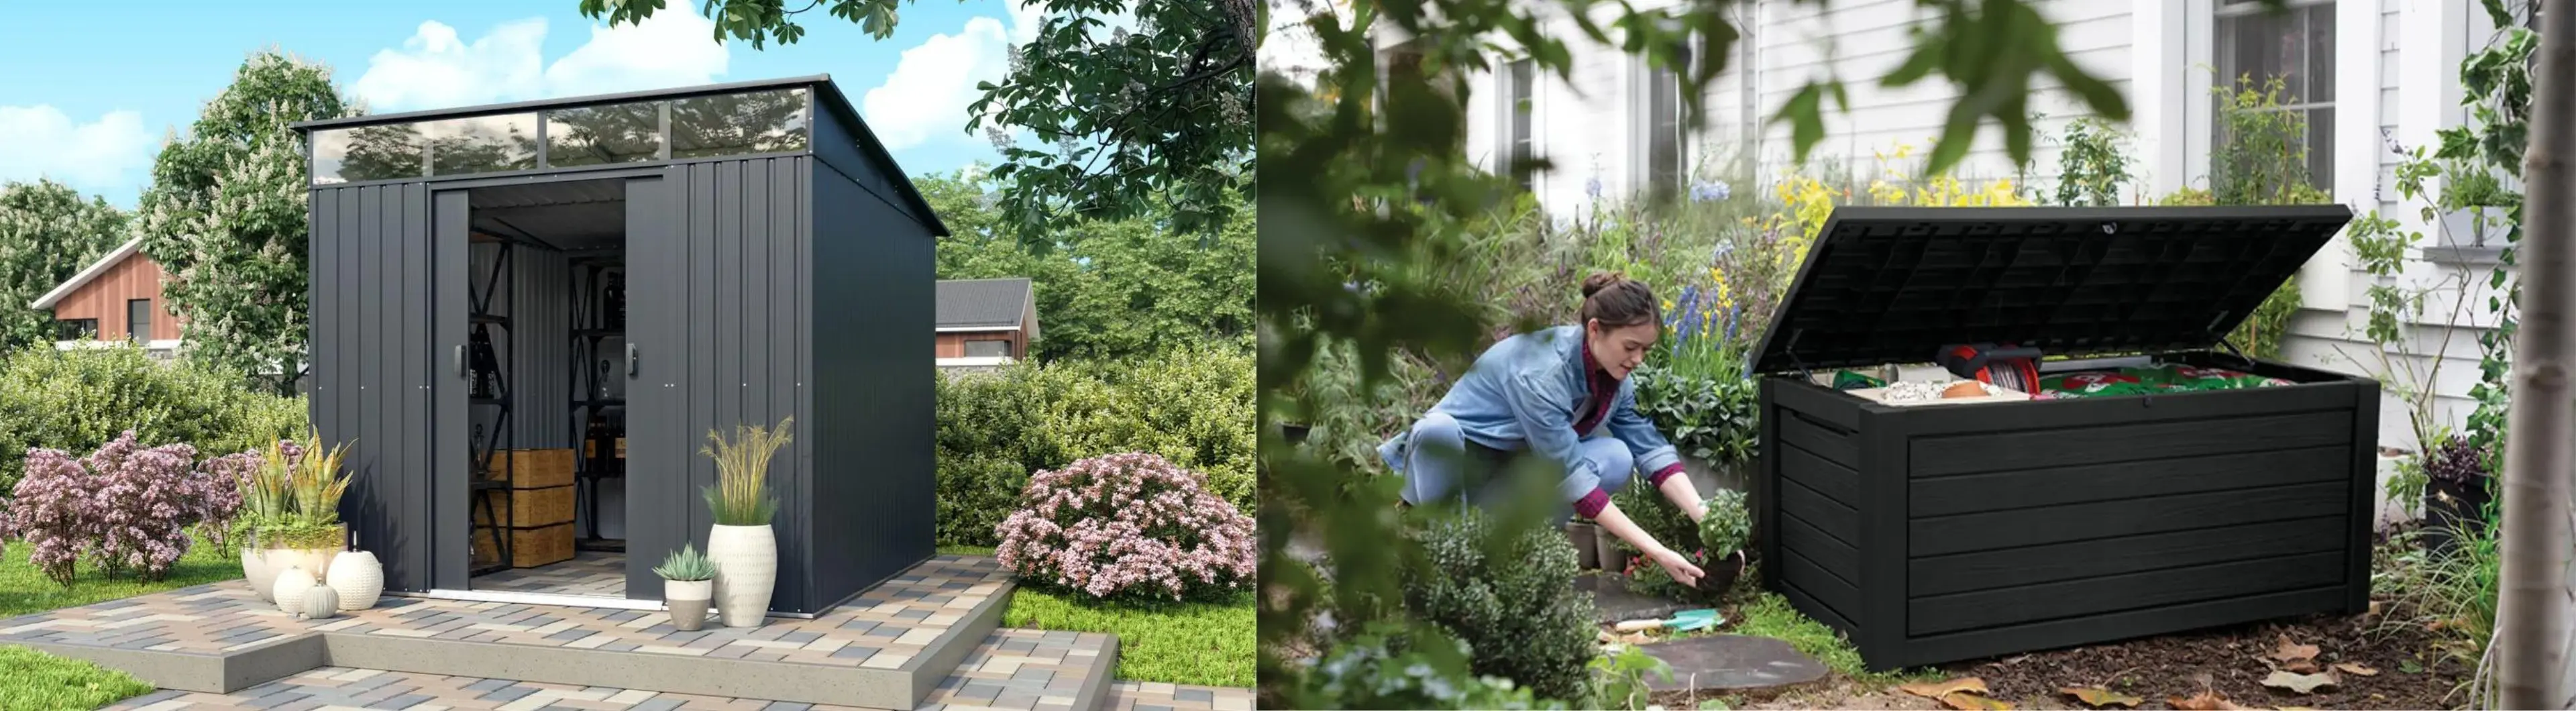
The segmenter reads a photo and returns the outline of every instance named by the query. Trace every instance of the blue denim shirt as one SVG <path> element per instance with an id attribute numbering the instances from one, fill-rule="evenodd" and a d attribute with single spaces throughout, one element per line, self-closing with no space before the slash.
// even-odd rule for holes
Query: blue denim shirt
<path id="1" fill-rule="evenodd" d="M 1599 490 L 1602 473 L 1593 462 L 1577 455 L 1579 441 L 1605 433 L 1622 441 L 1633 455 L 1637 472 L 1659 473 L 1680 463 L 1677 451 L 1653 425 L 1634 409 L 1634 380 L 1621 379 L 1610 413 L 1589 431 L 1577 433 L 1573 428 L 1590 399 L 1582 326 L 1560 326 L 1505 338 L 1481 354 L 1472 367 L 1431 410 L 1454 418 L 1469 441 L 1503 451 L 1527 451 L 1565 465 L 1566 477 L 1558 487 L 1566 502 L 1578 501 Z M 1393 471 L 1402 472 L 1408 434 L 1400 434 L 1379 447 L 1381 458 Z"/>

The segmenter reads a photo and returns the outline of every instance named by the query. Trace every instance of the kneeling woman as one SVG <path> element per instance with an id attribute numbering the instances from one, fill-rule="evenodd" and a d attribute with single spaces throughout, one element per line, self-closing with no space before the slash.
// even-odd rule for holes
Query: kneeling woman
<path id="1" fill-rule="evenodd" d="M 1634 407 L 1634 388 L 1628 378 L 1661 334 L 1658 304 L 1647 285 L 1612 274 L 1595 274 L 1584 281 L 1580 323 L 1512 336 L 1494 344 L 1419 422 L 1379 448 L 1387 465 L 1405 477 L 1403 500 L 1412 505 L 1480 499 L 1510 486 L 1486 486 L 1517 455 L 1526 453 L 1550 464 L 1560 477 L 1555 491 L 1573 511 L 1633 546 L 1684 585 L 1696 585 L 1704 572 L 1679 552 L 1654 539 L 1613 504 L 1609 495 L 1629 485 L 1637 472 L 1696 522 L 1706 513 L 1674 447 Z"/>

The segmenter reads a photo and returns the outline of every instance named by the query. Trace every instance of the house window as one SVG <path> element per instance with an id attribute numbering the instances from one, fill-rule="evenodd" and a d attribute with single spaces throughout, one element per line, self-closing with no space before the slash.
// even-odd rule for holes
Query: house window
<path id="1" fill-rule="evenodd" d="M 62 340 L 78 340 L 84 338 L 95 338 L 98 332 L 99 319 L 93 318 L 83 319 L 65 319 L 57 321 L 57 339 Z"/>
<path id="2" fill-rule="evenodd" d="M 2330 194 L 2334 175 L 2335 7 L 2330 0 L 2293 0 L 2282 13 L 2267 12 L 2260 0 L 2220 0 L 2214 20 L 2214 63 L 2221 86 L 2233 91 L 2249 88 L 2261 93 L 2274 77 L 2283 81 L 2276 111 L 2297 112 L 2305 119 L 2306 168 L 2308 185 Z M 2228 139 L 2220 116 L 2212 115 L 2215 144 L 2223 147 Z"/>
<path id="3" fill-rule="evenodd" d="M 1649 188 L 1659 200 L 1679 194 L 1684 179 L 1682 76 L 1670 68 L 1656 67 L 1650 70 L 1647 91 L 1647 116 L 1646 167 Z M 1690 66 L 1692 52 L 1685 46 L 1676 63 L 1681 66 Z"/>
<path id="4" fill-rule="evenodd" d="M 1509 113 L 1506 143 L 1508 169 L 1523 192 L 1532 190 L 1534 185 L 1534 146 L 1533 127 L 1534 93 L 1533 89 L 1535 69 L 1533 59 L 1520 59 L 1507 64 L 1507 105 Z"/>
<path id="5" fill-rule="evenodd" d="M 1010 343 L 1005 340 L 969 340 L 964 343 L 964 357 L 977 358 L 1008 357 Z"/>
<path id="6" fill-rule="evenodd" d="M 151 322 L 151 299 L 135 299 L 128 301 L 127 315 L 128 319 L 128 339 L 139 342 L 150 340 Z"/>

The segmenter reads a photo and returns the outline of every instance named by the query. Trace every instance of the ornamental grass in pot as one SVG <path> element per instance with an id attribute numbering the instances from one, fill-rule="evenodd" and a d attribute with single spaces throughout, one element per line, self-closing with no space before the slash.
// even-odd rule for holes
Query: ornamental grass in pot
<path id="1" fill-rule="evenodd" d="M 706 620 L 713 594 L 713 585 L 720 568 L 708 557 L 698 552 L 692 544 L 684 544 L 683 548 L 668 555 L 663 563 L 652 570 L 664 580 L 664 597 L 672 627 L 680 632 L 700 630 Z"/>
<path id="2" fill-rule="evenodd" d="M 259 551 L 257 566 L 250 565 L 250 555 L 245 554 L 245 576 L 263 600 L 275 601 L 274 577 L 285 570 L 298 569 L 318 577 L 325 576 L 338 553 L 346 547 L 346 529 L 339 517 L 339 503 L 351 481 L 341 470 L 346 447 L 324 449 L 318 436 L 308 435 L 304 441 L 282 440 L 261 451 L 257 464 L 240 481 L 243 507 L 234 524 L 235 532 Z"/>
<path id="3" fill-rule="evenodd" d="M 702 453 L 714 459 L 718 468 L 718 484 L 703 491 L 715 521 L 710 533 L 707 557 L 716 565 L 713 596 L 723 624 L 730 627 L 756 627 L 764 622 L 774 589 L 777 569 L 777 546 L 771 523 L 778 503 L 766 487 L 767 468 L 778 449 L 789 443 L 793 416 L 783 419 L 774 431 L 757 426 L 738 425 L 736 441 L 728 442 L 712 429 Z"/>

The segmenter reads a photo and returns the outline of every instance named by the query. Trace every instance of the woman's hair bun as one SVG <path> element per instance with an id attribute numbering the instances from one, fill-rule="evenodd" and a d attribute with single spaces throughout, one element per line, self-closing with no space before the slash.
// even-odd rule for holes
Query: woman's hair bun
<path id="1" fill-rule="evenodd" d="M 1627 280 L 1621 272 L 1615 271 L 1595 272 L 1585 279 L 1581 288 L 1582 295 L 1587 298 L 1591 297 L 1598 292 Z"/>

